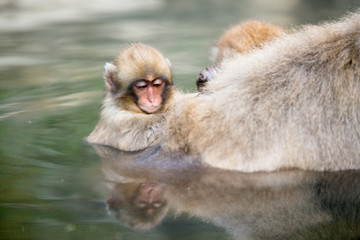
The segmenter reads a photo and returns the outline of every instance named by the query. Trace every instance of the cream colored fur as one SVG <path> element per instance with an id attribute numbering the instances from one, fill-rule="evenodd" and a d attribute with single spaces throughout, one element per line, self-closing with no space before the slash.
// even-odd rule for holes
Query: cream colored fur
<path id="1" fill-rule="evenodd" d="M 215 80 L 209 83 L 208 88 L 211 94 L 205 94 L 177 105 L 167 117 L 167 128 L 168 138 L 164 143 L 164 147 L 171 151 L 183 150 L 196 155 L 211 166 L 248 172 L 261 171 L 270 171 L 285 168 L 297 168 L 313 170 L 335 170 L 360 168 L 360 74 L 359 70 L 360 56 L 360 14 L 356 13 L 335 23 L 326 23 L 320 26 L 308 26 L 297 32 L 278 39 L 259 50 L 255 50 L 250 53 L 224 63 L 220 73 Z"/>
<path id="2" fill-rule="evenodd" d="M 220 72 L 214 80 L 208 83 L 208 93 L 195 96 L 182 94 L 176 91 L 175 97 L 166 100 L 166 109 L 159 114 L 132 113 L 117 108 L 111 102 L 105 105 L 99 124 L 88 138 L 89 142 L 108 145 L 127 151 L 139 150 L 159 142 L 165 151 L 178 152 L 191 155 L 214 167 L 250 172 L 261 171 L 270 171 L 287 168 L 296 168 L 321 171 L 326 170 L 360 169 L 360 74 L 359 70 L 360 58 L 360 13 L 355 13 L 337 22 L 324 24 L 319 26 L 307 26 L 297 32 L 286 35 L 264 46 L 259 50 L 254 50 L 223 63 Z"/>

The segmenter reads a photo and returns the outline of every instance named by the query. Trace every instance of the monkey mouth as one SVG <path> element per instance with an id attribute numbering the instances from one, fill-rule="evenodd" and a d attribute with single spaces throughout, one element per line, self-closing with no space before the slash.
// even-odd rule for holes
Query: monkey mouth
<path id="1" fill-rule="evenodd" d="M 147 113 L 149 114 L 154 113 L 160 109 L 161 105 L 162 104 L 157 104 L 159 105 L 149 105 L 143 106 L 145 105 L 139 105 L 139 106 L 143 112 Z"/>

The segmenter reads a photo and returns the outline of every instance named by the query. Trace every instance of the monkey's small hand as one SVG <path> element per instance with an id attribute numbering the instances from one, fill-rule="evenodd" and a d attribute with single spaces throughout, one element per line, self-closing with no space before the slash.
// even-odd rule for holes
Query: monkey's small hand
<path id="1" fill-rule="evenodd" d="M 219 69 L 216 67 L 209 66 L 211 67 L 206 67 L 198 76 L 196 82 L 198 91 L 201 92 L 203 92 L 204 91 L 206 86 L 206 82 L 211 81 L 215 78 L 214 77 L 218 74 Z"/>

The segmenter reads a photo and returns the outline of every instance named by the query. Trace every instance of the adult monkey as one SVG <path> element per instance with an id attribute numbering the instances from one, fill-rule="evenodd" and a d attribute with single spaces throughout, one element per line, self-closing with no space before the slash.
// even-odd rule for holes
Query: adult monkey
<path id="1" fill-rule="evenodd" d="M 208 90 L 211 94 L 206 94 L 180 103 L 167 118 L 167 130 L 169 138 L 164 147 L 171 151 L 185 149 L 212 166 L 249 172 L 275 170 L 285 168 L 298 168 L 310 170 L 332 170 L 360 168 L 360 74 L 359 70 L 360 54 L 360 13 L 356 13 L 333 23 L 328 23 L 318 26 L 307 26 L 301 30 L 277 39 L 260 49 L 225 62 L 220 72 L 213 81 L 208 82 Z"/>
<path id="2" fill-rule="evenodd" d="M 356 13 L 335 23 L 327 23 L 320 26 L 308 26 L 297 32 L 278 39 L 260 49 L 224 62 L 221 70 L 214 81 L 209 82 L 207 87 L 210 94 L 202 94 L 197 97 L 184 99 L 175 103 L 168 111 L 164 123 L 159 125 L 157 131 L 163 133 L 162 146 L 164 150 L 173 152 L 180 151 L 190 154 L 215 167 L 239 170 L 247 172 L 268 171 L 284 168 L 298 168 L 310 170 L 334 170 L 360 168 L 360 122 L 360 75 L 359 70 L 360 46 L 360 14 Z M 141 122 L 135 121 L 141 127 Z"/>

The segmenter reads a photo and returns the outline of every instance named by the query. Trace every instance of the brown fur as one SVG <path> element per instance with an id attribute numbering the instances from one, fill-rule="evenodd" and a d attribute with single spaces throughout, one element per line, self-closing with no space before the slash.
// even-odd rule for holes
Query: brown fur
<path id="1" fill-rule="evenodd" d="M 221 68 L 222 63 L 232 59 L 241 54 L 247 54 L 252 51 L 263 47 L 263 46 L 279 37 L 283 36 L 288 33 L 286 30 L 280 27 L 266 22 L 256 21 L 253 20 L 244 22 L 233 27 L 226 31 L 220 38 L 216 44 L 216 48 L 214 48 L 214 66 L 205 68 L 198 76 L 196 82 L 199 93 L 200 92 L 207 93 L 207 82 L 213 80 L 219 72 L 219 68 Z"/>
<path id="2" fill-rule="evenodd" d="M 168 61 L 160 52 L 153 48 L 144 44 L 138 43 L 133 43 L 118 54 L 115 58 L 113 63 L 117 68 L 118 70 L 116 74 L 116 81 L 121 85 L 123 90 L 129 86 L 134 80 L 142 79 L 146 79 L 150 75 L 163 76 L 168 79 L 170 84 L 172 84 L 172 76 L 170 66 Z"/>
<path id="3" fill-rule="evenodd" d="M 235 57 L 239 53 L 243 54 L 255 49 L 262 47 L 264 43 L 269 42 L 275 38 L 284 35 L 286 32 L 286 30 L 278 26 L 269 23 L 258 21 L 247 21 L 237 25 L 227 30 L 221 37 L 216 44 L 218 50 L 216 60 L 217 65 L 221 63 L 225 58 L 231 58 Z"/>

